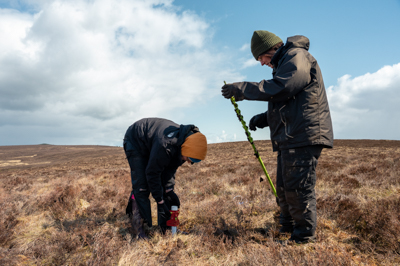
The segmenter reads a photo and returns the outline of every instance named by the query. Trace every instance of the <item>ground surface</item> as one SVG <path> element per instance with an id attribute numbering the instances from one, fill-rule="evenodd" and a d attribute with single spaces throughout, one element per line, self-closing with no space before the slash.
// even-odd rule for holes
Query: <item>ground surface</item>
<path id="1" fill-rule="evenodd" d="M 288 236 L 278 234 L 277 216 L 279 212 L 269 185 L 266 181 L 260 182 L 260 178 L 265 176 L 248 142 L 238 142 L 210 144 L 206 161 L 193 165 L 184 165 L 178 170 L 176 191 L 182 202 L 179 228 L 190 235 L 162 235 L 154 228 L 150 240 L 137 240 L 133 234 L 125 209 L 130 190 L 130 173 L 122 148 L 102 146 L 58 146 L 52 145 L 0 146 L 0 265 L 347 265 L 400 265 L 400 141 L 368 140 L 335 140 L 335 149 L 324 149 L 318 165 L 317 198 L 318 215 L 317 244 L 281 246 L 277 240 L 286 240 Z M 268 141 L 255 141 L 271 179 L 275 179 L 276 156 Z M 153 212 L 153 224 L 157 215 Z"/>

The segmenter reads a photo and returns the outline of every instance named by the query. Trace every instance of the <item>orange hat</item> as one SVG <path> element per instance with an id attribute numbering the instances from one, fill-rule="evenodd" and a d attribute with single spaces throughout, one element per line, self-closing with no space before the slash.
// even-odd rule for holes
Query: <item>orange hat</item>
<path id="1" fill-rule="evenodd" d="M 184 156 L 196 159 L 203 160 L 205 159 L 207 151 L 207 141 L 205 135 L 199 132 L 197 132 L 187 137 L 181 147 L 181 154 Z"/>

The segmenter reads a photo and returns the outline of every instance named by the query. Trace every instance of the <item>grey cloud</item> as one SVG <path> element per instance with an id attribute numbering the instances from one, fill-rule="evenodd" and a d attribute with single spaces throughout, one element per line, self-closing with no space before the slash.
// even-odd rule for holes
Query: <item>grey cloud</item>
<path id="1" fill-rule="evenodd" d="M 41 142 L 58 144 L 63 140 L 69 144 L 87 142 L 87 144 L 104 142 L 107 137 L 109 142 L 118 141 L 127 124 L 146 116 L 166 116 L 173 112 L 177 112 L 199 100 L 204 101 L 216 95 L 214 88 L 225 78 L 240 76 L 222 67 L 227 57 L 212 52 L 212 47 L 206 42 L 212 35 L 212 31 L 204 20 L 192 13 L 184 12 L 177 13 L 170 1 L 79 1 L 59 1 L 37 2 L 33 14 L 26 14 L 21 11 L 9 12 L 5 23 L 0 23 L 0 38 L 9 40 L 0 47 L 6 53 L 0 53 L 0 144 L 17 143 L 31 144 Z M 12 33 L 7 29 L 5 25 L 15 25 Z"/>

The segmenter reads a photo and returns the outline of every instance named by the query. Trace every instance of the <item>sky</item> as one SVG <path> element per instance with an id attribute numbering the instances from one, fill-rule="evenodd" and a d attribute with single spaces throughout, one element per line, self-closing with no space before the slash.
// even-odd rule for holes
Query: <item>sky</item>
<path id="1" fill-rule="evenodd" d="M 222 82 L 257 81 L 272 78 L 272 70 L 256 61 L 251 54 L 250 41 L 254 30 L 267 30 L 276 34 L 285 42 L 288 36 L 303 35 L 310 39 L 310 52 L 317 60 L 321 68 L 330 106 L 335 139 L 381 139 L 400 140 L 400 48 L 400 0 L 306 1 L 287 0 L 283 6 L 280 1 L 162 0 L 22 0 L 8 1 L 0 0 L 0 145 L 31 145 L 44 143 L 58 145 L 100 145 L 121 146 L 126 129 L 134 122 L 145 117 L 162 117 L 180 124 L 195 124 L 206 137 L 209 143 L 240 141 L 246 140 L 246 136 L 230 102 L 221 95 Z M 252 116 L 266 111 L 268 102 L 240 101 L 239 107 L 247 124 Z M 255 140 L 269 139 L 269 128 L 263 128 L 251 133 Z"/>

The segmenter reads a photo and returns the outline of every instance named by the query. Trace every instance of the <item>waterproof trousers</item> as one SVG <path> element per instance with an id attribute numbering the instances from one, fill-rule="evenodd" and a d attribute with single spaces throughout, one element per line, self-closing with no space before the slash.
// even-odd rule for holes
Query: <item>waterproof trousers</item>
<path id="1" fill-rule="evenodd" d="M 290 239 L 298 243 L 314 241 L 317 221 L 315 187 L 316 181 L 316 169 L 319 157 L 324 146 L 316 145 L 278 151 L 277 164 L 277 202 L 281 211 L 280 216 L 281 232 L 291 233 Z"/>
<path id="2" fill-rule="evenodd" d="M 135 199 L 139 213 L 144 222 L 150 227 L 152 227 L 151 205 L 149 197 L 150 193 L 146 177 L 146 171 L 148 159 L 142 156 L 129 141 L 125 139 L 124 142 L 124 149 L 130 167 L 131 173 L 132 193 Z M 163 194 L 164 204 L 157 204 L 157 216 L 158 224 L 164 233 L 167 227 L 166 222 L 171 218 L 170 208 L 173 204 L 179 208 L 180 204 L 178 196 L 173 192 L 173 187 L 169 187 L 164 189 Z M 167 193 L 165 191 L 167 190 L 171 190 Z"/>

